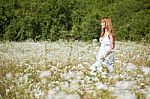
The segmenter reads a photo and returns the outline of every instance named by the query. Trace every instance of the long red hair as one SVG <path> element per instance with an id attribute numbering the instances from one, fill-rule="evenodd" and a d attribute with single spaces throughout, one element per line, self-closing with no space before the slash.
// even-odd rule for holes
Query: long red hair
<path id="1" fill-rule="evenodd" d="M 105 17 L 100 20 L 105 22 L 105 28 L 101 28 L 101 37 L 104 35 L 105 31 L 106 28 L 109 33 L 109 37 L 111 34 L 115 42 L 115 37 L 114 30 L 111 18 L 109 17 Z M 113 41 L 113 43 L 114 43 L 114 42 Z"/>
<path id="2" fill-rule="evenodd" d="M 102 18 L 102 20 L 100 20 L 105 22 L 105 28 L 101 29 L 101 37 L 104 35 L 105 31 L 106 28 L 107 30 L 110 34 L 110 35 L 114 36 L 114 28 L 113 27 L 111 18 L 107 17 L 103 17 L 105 18 Z"/>

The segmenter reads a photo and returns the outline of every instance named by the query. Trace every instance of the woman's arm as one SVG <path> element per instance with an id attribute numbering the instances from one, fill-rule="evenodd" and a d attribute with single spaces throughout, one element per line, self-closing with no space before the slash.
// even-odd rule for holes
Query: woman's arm
<path id="1" fill-rule="evenodd" d="M 99 41 L 102 42 L 103 37 L 101 37 L 100 36 Z"/>
<path id="2" fill-rule="evenodd" d="M 113 49 L 114 47 L 114 39 L 112 35 L 109 35 L 110 43 L 110 48 L 106 53 L 105 58 L 108 56 Z"/>
<path id="3" fill-rule="evenodd" d="M 114 39 L 112 35 L 109 35 L 110 43 L 110 52 L 114 47 Z"/>

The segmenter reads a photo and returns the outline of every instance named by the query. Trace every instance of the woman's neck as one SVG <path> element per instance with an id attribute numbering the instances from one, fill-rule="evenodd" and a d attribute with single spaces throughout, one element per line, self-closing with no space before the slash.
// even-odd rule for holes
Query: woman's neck
<path id="1" fill-rule="evenodd" d="M 106 30 L 104 35 L 109 35 L 109 32 Z"/>

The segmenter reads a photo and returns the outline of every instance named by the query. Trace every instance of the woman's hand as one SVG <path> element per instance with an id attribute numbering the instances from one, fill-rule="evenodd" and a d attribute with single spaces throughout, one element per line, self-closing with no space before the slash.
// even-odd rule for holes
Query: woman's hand
<path id="1" fill-rule="evenodd" d="M 105 59 L 104 55 L 101 59 L 103 62 Z"/>
<path id="2" fill-rule="evenodd" d="M 110 54 L 111 50 L 110 50 L 106 52 L 105 57 L 105 58 Z"/>
<path id="3" fill-rule="evenodd" d="M 101 36 L 99 39 L 101 43 L 103 38 Z"/>
<path id="4" fill-rule="evenodd" d="M 103 55 L 101 59 L 103 62 L 106 58 L 111 52 L 111 50 L 108 50 L 104 56 Z"/>

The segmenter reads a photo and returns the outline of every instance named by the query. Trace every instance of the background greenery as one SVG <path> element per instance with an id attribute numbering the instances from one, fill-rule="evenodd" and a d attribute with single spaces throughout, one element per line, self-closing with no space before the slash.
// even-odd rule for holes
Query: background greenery
<path id="1" fill-rule="evenodd" d="M 108 16 L 112 18 L 115 30 L 116 40 L 120 40 L 143 41 L 150 42 L 150 0 L 0 0 L 0 40 L 21 41 L 32 38 L 34 41 L 41 40 L 49 40 L 54 41 L 60 39 L 69 39 L 72 37 L 75 39 L 86 41 L 99 38 L 100 30 L 100 24 L 97 20 L 103 17 Z"/>

